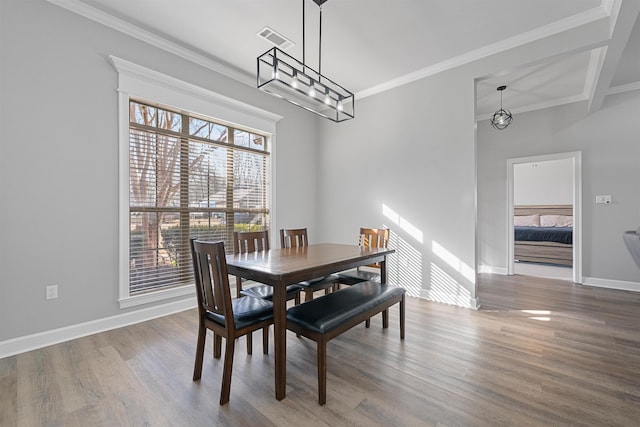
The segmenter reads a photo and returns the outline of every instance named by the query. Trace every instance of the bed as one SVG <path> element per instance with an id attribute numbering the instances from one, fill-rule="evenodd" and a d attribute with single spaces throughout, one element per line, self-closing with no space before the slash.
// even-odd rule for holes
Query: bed
<path id="1" fill-rule="evenodd" d="M 573 228 L 573 211 L 571 205 L 522 205 L 514 207 L 514 260 L 565 266 L 572 266 L 573 262 L 572 252 Z"/>

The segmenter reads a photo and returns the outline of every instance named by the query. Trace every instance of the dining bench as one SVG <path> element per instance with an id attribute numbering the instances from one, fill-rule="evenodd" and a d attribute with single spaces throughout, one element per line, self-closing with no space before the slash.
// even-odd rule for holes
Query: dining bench
<path id="1" fill-rule="evenodd" d="M 318 393 L 320 405 L 324 405 L 326 401 L 326 352 L 327 342 L 346 331 L 363 322 L 367 321 L 376 314 L 382 313 L 383 321 L 383 328 L 388 328 L 388 309 L 396 303 L 400 302 L 400 338 L 404 340 L 405 322 L 405 289 L 371 281 L 366 281 L 310 301 L 289 308 L 287 312 L 287 329 L 315 341 L 317 346 Z"/>

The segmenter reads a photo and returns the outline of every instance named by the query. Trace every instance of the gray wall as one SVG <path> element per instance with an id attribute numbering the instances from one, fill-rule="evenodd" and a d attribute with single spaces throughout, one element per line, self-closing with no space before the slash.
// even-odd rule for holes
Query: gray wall
<path id="1" fill-rule="evenodd" d="M 514 164 L 513 177 L 514 184 L 513 193 L 514 205 L 571 205 L 573 201 L 573 178 L 574 174 L 573 159 L 562 159 L 518 164 Z"/>
<path id="2" fill-rule="evenodd" d="M 601 110 L 587 115 L 585 102 L 516 115 L 510 128 L 500 132 L 493 130 L 487 121 L 478 123 L 478 232 L 479 264 L 506 269 L 507 212 L 506 159 L 576 151 L 582 151 L 583 177 L 583 275 L 588 278 L 634 282 L 640 282 L 640 272 L 625 248 L 622 237 L 624 230 L 635 230 L 640 224 L 640 197 L 637 186 L 640 181 L 640 170 L 638 163 L 640 155 L 640 90 L 606 97 Z M 614 202 L 610 205 L 595 204 L 595 195 L 611 194 Z"/>
<path id="3" fill-rule="evenodd" d="M 321 173 L 319 191 L 320 227 L 327 238 L 346 243 L 356 243 L 359 227 L 390 227 L 392 231 L 391 245 L 398 251 L 391 259 L 391 280 L 408 288 L 410 294 L 465 306 L 475 306 L 475 246 L 474 233 L 475 211 L 474 107 L 473 78 L 466 78 L 459 70 L 439 74 L 360 101 L 357 106 L 356 119 L 338 128 L 331 126 L 321 126 L 319 166 Z M 456 114 L 444 114 L 442 102 L 448 99 L 455 100 Z"/>
<path id="4" fill-rule="evenodd" d="M 42 0 L 3 0 L 0 17 L 0 127 L 2 131 L 0 150 L 0 228 L 0 341 L 125 313 L 118 306 L 118 231 L 117 224 L 118 172 L 117 73 L 107 57 L 113 55 L 284 116 L 278 124 L 275 170 L 277 219 L 274 229 L 292 223 L 308 225 L 312 236 L 316 231 L 316 162 L 299 160 L 316 158 L 316 119 L 299 108 L 141 42 Z M 59 299 L 45 301 L 45 285 L 59 285 Z"/>
<path id="5" fill-rule="evenodd" d="M 544 58 L 594 46 L 609 36 L 608 20 L 603 20 L 493 55 L 357 101 L 356 119 L 337 127 L 322 122 L 319 129 L 318 224 L 325 238 L 346 243 L 356 241 L 358 228 L 362 226 L 389 226 L 392 230 L 392 245 L 398 250 L 391 260 L 391 279 L 408 288 L 410 294 L 469 307 L 477 306 L 475 271 L 476 265 L 476 203 L 483 203 L 476 196 L 475 79 L 505 70 L 532 63 Z M 383 212 L 383 205 L 392 211 L 387 216 Z"/>
<path id="6" fill-rule="evenodd" d="M 0 278 L 0 341 L 121 314 L 117 296 L 117 74 L 106 58 L 113 55 L 284 116 L 278 124 L 275 172 L 277 218 L 273 228 L 308 226 L 311 240 L 356 243 L 358 226 L 391 226 L 393 247 L 398 249 L 392 260 L 391 279 L 408 287 L 411 294 L 465 306 L 476 305 L 476 205 L 496 205 L 476 198 L 475 79 L 552 56 L 601 44 L 610 34 L 606 18 L 539 41 L 526 44 L 358 101 L 355 120 L 340 124 L 330 123 L 248 87 L 41 0 L 3 0 L 0 18 L 0 126 L 2 133 L 0 164 L 1 235 Z M 46 302 L 43 289 L 49 284 L 59 284 L 60 298 Z M 548 127 L 569 128 L 580 117 L 557 117 Z M 482 251 L 483 258 L 498 248 Z"/>

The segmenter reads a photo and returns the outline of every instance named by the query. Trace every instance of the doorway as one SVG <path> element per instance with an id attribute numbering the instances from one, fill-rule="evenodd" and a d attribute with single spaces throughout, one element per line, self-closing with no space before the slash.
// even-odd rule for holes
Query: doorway
<path id="1" fill-rule="evenodd" d="M 522 171 L 524 166 L 534 168 L 544 165 L 550 166 L 554 162 L 558 164 L 568 164 L 571 169 L 569 176 L 572 180 L 569 191 L 570 203 L 573 209 L 572 264 L 571 280 L 576 283 L 582 283 L 581 230 L 582 217 L 581 206 L 581 189 L 582 185 L 581 162 L 581 152 L 570 152 L 517 158 L 507 160 L 508 182 L 508 197 L 507 210 L 508 225 L 507 258 L 507 274 L 512 275 L 516 272 L 514 257 L 514 208 L 517 204 L 515 191 L 516 187 L 516 176 L 521 175 L 516 170 Z M 541 275 L 554 274 L 554 272 L 545 272 L 538 267 L 530 266 L 518 266 L 519 273 L 535 275 L 535 270 L 530 269 L 537 268 Z"/>

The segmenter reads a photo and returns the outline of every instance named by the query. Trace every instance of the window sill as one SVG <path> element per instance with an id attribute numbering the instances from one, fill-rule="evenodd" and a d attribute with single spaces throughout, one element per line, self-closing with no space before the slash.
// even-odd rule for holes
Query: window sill
<path id="1" fill-rule="evenodd" d="M 121 309 L 142 305 L 184 296 L 195 296 L 195 289 L 193 284 L 149 293 L 140 295 L 125 297 L 118 300 Z"/>

